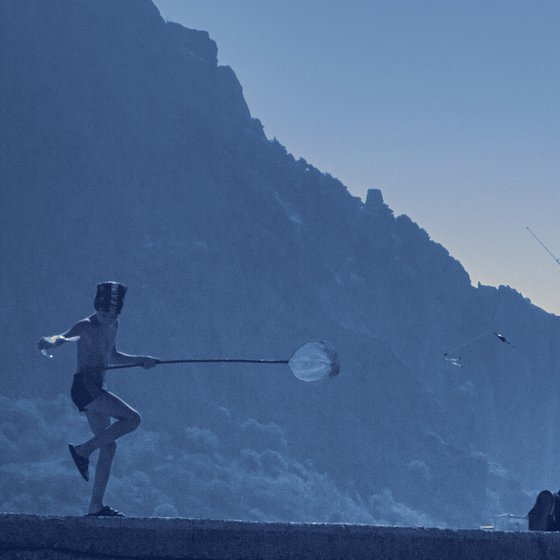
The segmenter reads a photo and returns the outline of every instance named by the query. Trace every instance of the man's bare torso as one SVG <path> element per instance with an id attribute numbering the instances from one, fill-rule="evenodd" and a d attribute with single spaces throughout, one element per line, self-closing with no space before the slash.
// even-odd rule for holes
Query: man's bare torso
<path id="1" fill-rule="evenodd" d="M 118 325 L 118 321 L 108 325 L 102 325 L 94 315 L 79 322 L 76 326 L 79 326 L 80 337 L 77 343 L 77 371 L 86 373 L 89 376 L 95 377 L 101 383 L 104 376 L 104 369 L 110 364 L 112 356 L 115 350 L 115 343 Z"/>

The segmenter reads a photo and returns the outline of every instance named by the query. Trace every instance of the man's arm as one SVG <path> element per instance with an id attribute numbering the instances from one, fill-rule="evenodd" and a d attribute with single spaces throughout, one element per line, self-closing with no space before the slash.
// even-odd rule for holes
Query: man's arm
<path id="1" fill-rule="evenodd" d="M 113 351 L 111 355 L 111 364 L 118 365 L 139 365 L 146 369 L 152 368 L 160 361 L 156 358 L 151 356 L 133 355 L 117 351 L 116 346 L 114 346 Z"/>
<path id="2" fill-rule="evenodd" d="M 139 365 L 146 369 L 152 368 L 158 363 L 159 359 L 149 356 L 145 356 L 128 354 L 118 351 L 116 347 L 116 341 L 115 339 L 111 354 L 110 363 L 114 365 Z M 115 325 L 115 329 L 118 329 L 118 320 Z"/>
<path id="3" fill-rule="evenodd" d="M 39 338 L 38 345 L 39 350 L 43 350 L 55 348 L 67 342 L 71 342 L 75 341 L 83 334 L 84 330 L 85 321 L 82 320 L 73 325 L 69 330 L 61 334 Z"/>

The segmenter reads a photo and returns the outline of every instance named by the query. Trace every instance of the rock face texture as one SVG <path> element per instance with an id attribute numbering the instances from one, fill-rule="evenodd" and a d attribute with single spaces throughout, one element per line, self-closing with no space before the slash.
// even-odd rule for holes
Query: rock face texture
<path id="1" fill-rule="evenodd" d="M 247 560 L 364 560 L 374 558 L 386 560 L 432 560 L 436 559 L 471 560 L 556 560 L 560 554 L 560 535 L 552 533 L 497 533 L 469 530 L 453 530 L 410 528 L 380 527 L 362 525 L 254 523 L 177 519 L 136 518 L 104 519 L 69 518 L 14 515 L 0 515 L 0 558 L 56 560 L 63 559 L 120 559 Z"/>

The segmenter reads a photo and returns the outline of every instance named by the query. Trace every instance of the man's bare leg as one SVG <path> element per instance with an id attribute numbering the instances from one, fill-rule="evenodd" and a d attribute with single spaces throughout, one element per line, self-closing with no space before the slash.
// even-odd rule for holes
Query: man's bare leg
<path id="1" fill-rule="evenodd" d="M 141 419 L 139 413 L 113 394 L 106 391 L 91 403 L 86 406 L 86 415 L 90 426 L 94 434 L 92 438 L 83 444 L 75 446 L 75 450 L 80 456 L 88 458 L 96 449 L 100 450 L 97 464 L 89 509 L 87 513 L 97 513 L 104 507 L 103 498 L 108 482 L 117 445 L 115 440 L 132 431 L 139 426 Z M 116 418 L 117 422 L 111 423 L 111 418 Z"/>
<path id="2" fill-rule="evenodd" d="M 96 513 L 102 510 L 104 506 L 103 500 L 111 471 L 112 462 L 116 451 L 117 444 L 114 441 L 99 448 L 99 454 L 95 474 L 90 504 L 88 509 L 88 513 Z M 99 435 L 111 425 L 111 417 L 87 411 L 86 414 L 90 427 L 95 435 Z"/>
<path id="3" fill-rule="evenodd" d="M 112 443 L 117 439 L 133 431 L 140 425 L 141 419 L 140 414 L 119 398 L 111 393 L 105 392 L 85 407 L 89 422 L 90 415 L 96 415 L 108 418 L 114 418 L 118 420 L 111 424 L 106 425 L 106 427 L 94 435 L 91 439 L 80 445 L 75 446 L 77 453 L 82 456 L 88 458 L 95 450 Z"/>

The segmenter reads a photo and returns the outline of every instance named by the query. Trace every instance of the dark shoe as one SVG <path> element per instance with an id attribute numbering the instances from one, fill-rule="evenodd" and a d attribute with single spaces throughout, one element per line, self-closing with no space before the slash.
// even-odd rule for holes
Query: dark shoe
<path id="1" fill-rule="evenodd" d="M 89 482 L 89 460 L 79 455 L 76 451 L 75 447 L 71 444 L 69 444 L 68 447 L 73 460 L 80 473 L 85 480 Z"/>
<path id="2" fill-rule="evenodd" d="M 124 514 L 118 511 L 113 509 L 108 506 L 104 506 L 102 509 L 97 512 L 93 513 L 89 513 L 85 516 L 100 517 L 124 517 Z"/>
<path id="3" fill-rule="evenodd" d="M 554 497 L 551 491 L 545 490 L 538 494 L 535 504 L 528 514 L 529 528 L 530 531 L 548 531 L 549 519 L 554 508 Z"/>

